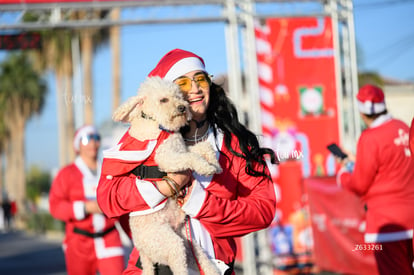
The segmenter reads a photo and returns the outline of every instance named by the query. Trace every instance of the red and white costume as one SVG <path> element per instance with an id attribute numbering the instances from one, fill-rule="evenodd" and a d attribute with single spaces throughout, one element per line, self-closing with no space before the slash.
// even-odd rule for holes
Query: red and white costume
<path id="1" fill-rule="evenodd" d="M 348 169 L 343 168 L 338 174 L 338 183 L 361 197 L 365 202 L 367 207 L 366 222 L 365 243 L 376 243 L 374 252 L 379 274 L 414 274 L 413 265 L 413 242 L 414 212 L 412 208 L 414 200 L 414 161 L 409 146 L 409 128 L 404 122 L 392 118 L 386 111 L 385 97 L 381 88 L 368 84 L 360 88 L 357 95 L 358 108 L 369 127 L 361 135 L 358 141 L 356 159 L 352 173 L 347 172 Z"/>
<path id="2" fill-rule="evenodd" d="M 77 157 L 73 163 L 60 170 L 53 182 L 49 195 L 50 213 L 55 218 L 64 221 L 66 225 L 65 228 L 66 233 L 63 244 L 68 275 L 91 274 L 95 274 L 99 270 L 100 274 L 105 275 L 110 275 L 121 274 L 124 267 L 124 252 L 118 230 L 115 227 L 115 220 L 107 218 L 104 214 L 86 214 L 84 209 L 86 200 L 96 200 L 96 188 L 99 180 L 99 176 L 93 174 L 80 157 Z M 101 232 L 107 232 L 105 235 Z"/>
<path id="3" fill-rule="evenodd" d="M 412 245 L 414 222 L 414 213 L 413 209 L 414 197 L 414 161 L 409 150 L 408 137 L 409 129 L 407 125 L 400 120 L 392 119 L 390 115 L 382 115 L 375 120 L 368 129 L 364 130 L 358 142 L 355 166 L 353 173 L 342 170 L 338 173 L 338 181 L 343 187 L 352 191 L 362 198 L 367 206 L 365 242 L 382 244 L 381 250 L 375 252 L 378 268 L 381 274 L 412 274 L 411 263 L 413 259 Z M 402 269 L 398 271 L 392 266 L 396 264 Z"/>
<path id="4" fill-rule="evenodd" d="M 139 165 L 152 166 L 157 166 L 155 159 L 155 151 L 162 142 L 169 137 L 170 133 L 166 131 L 161 131 L 158 137 L 155 139 L 140 141 L 130 136 L 128 130 L 120 140 L 117 146 L 104 151 L 104 160 L 102 166 L 101 178 L 105 176 L 108 180 L 118 176 L 124 177 L 125 175 L 134 179 L 137 177 L 131 171 Z M 132 209 L 128 212 L 131 216 L 131 212 L 137 215 L 147 214 L 158 210 L 165 206 L 166 198 L 162 194 L 159 198 L 158 195 L 153 202 L 152 200 L 147 202 L 149 204 L 138 207 L 136 212 Z M 153 185 L 151 181 L 162 180 L 159 178 L 148 178 L 138 182 L 142 182 L 138 187 L 145 193 L 145 189 L 149 187 L 148 185 Z M 127 213 L 124 212 L 119 214 L 122 215 Z M 120 216 L 116 214 L 112 216 Z"/>
<path id="5" fill-rule="evenodd" d="M 227 157 L 220 155 L 219 162 L 223 169 L 222 173 L 207 177 L 193 173 L 193 187 L 188 200 L 182 207 L 183 211 L 190 217 L 192 240 L 200 244 L 211 258 L 216 259 L 228 264 L 234 261 L 237 250 L 234 238 L 265 228 L 270 225 L 275 215 L 276 203 L 274 188 L 272 181 L 263 177 L 253 177 L 246 174 L 245 169 L 246 162 L 241 158 L 234 156 L 224 145 L 222 134 L 219 130 L 217 140 L 214 139 L 213 133 L 210 129 L 208 140 L 213 145 L 219 145 L 217 149 L 225 153 Z M 145 155 L 149 156 L 153 151 L 156 145 L 150 142 L 141 152 L 130 151 L 126 153 L 119 151 L 119 155 L 114 151 L 104 153 L 103 170 L 98 187 L 98 203 L 106 215 L 110 217 L 116 217 L 133 212 L 137 214 L 143 214 L 157 210 L 166 197 L 162 195 L 150 181 L 140 180 L 136 176 L 129 174 L 119 176 L 106 174 L 106 163 L 115 157 L 130 162 L 140 162 Z M 127 269 L 123 274 L 141 274 L 141 270 L 135 266 L 140 253 L 135 249 L 131 253 Z M 240 153 L 237 138 L 233 136 L 232 145 Z M 121 144 L 116 148 L 122 148 Z"/>
<path id="6" fill-rule="evenodd" d="M 367 225 L 365 237 L 365 242 L 379 242 L 413 238 L 414 218 L 413 204 L 414 200 L 414 163 L 408 145 L 408 138 L 409 128 L 404 122 L 394 119 L 389 115 L 382 115 L 374 121 L 372 125 L 362 133 L 358 143 L 355 166 L 353 174 L 343 170 L 338 173 L 339 181 L 342 186 L 352 191 L 362 198 L 367 203 Z M 397 234 L 394 229 L 389 232 L 384 231 L 384 226 L 393 223 L 401 226 Z"/>

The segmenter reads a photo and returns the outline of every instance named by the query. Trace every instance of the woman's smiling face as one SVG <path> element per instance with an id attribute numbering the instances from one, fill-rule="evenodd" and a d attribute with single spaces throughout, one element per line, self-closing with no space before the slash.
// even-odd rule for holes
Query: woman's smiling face
<path id="1" fill-rule="evenodd" d="M 197 79 L 197 75 L 206 74 L 202 71 L 196 70 L 198 71 L 193 71 L 186 74 L 181 77 L 183 77 L 191 79 L 191 88 L 189 91 L 183 92 L 185 99 L 189 102 L 190 106 L 190 110 L 193 116 L 193 120 L 200 121 L 205 119 L 210 97 L 210 86 L 199 85 L 194 79 Z M 179 85 L 179 77 L 174 82 Z"/>

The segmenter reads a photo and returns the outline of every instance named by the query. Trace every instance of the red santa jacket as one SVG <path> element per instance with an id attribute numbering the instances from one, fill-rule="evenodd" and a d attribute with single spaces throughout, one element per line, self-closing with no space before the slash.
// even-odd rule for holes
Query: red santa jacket
<path id="1" fill-rule="evenodd" d="M 116 176 L 129 174 L 133 169 L 140 165 L 153 166 L 157 166 L 154 159 L 156 150 L 161 143 L 170 136 L 171 133 L 166 131 L 161 131 L 157 138 L 143 141 L 138 140 L 130 136 L 128 130 L 118 143 L 118 145 L 110 149 L 104 151 L 104 158 L 105 160 L 102 165 L 101 174 L 105 176 Z"/>
<path id="2" fill-rule="evenodd" d="M 273 181 L 263 177 L 253 177 L 245 173 L 245 162 L 242 158 L 234 156 L 224 144 L 223 136 L 220 132 L 216 141 L 211 130 L 207 141 L 218 146 L 217 150 L 221 150 L 226 156 L 218 153 L 220 166 L 224 169 L 222 173 L 207 177 L 193 173 L 194 178 L 192 191 L 187 202 L 181 207 L 190 218 L 193 236 L 193 240 L 199 243 L 211 257 L 222 261 L 228 264 L 234 261 L 237 250 L 234 238 L 239 237 L 255 231 L 263 229 L 270 225 L 275 215 L 276 201 Z M 159 205 L 165 198 L 155 187 L 152 183 L 129 176 L 111 176 L 101 175 L 98 187 L 98 202 L 105 213 L 110 217 L 117 217 L 133 211 L 150 211 Z M 134 250 L 129 258 L 133 266 L 138 257 L 138 252 Z M 232 145 L 240 153 L 237 138 L 233 136 Z M 103 164 L 108 161 L 104 157 Z"/>
<path id="3" fill-rule="evenodd" d="M 365 237 L 366 242 L 376 242 L 408 239 L 413 237 L 414 217 L 413 205 L 414 199 L 414 162 L 409 149 L 409 127 L 400 120 L 393 119 L 388 115 L 383 115 L 376 119 L 371 126 L 362 133 L 358 142 L 355 166 L 353 173 L 342 170 L 338 173 L 338 182 L 344 187 L 354 192 L 366 202 L 367 208 L 367 225 Z"/>
<path id="4" fill-rule="evenodd" d="M 102 237 L 92 238 L 86 238 L 82 235 L 74 232 L 74 230 L 91 233 L 101 233 L 107 231 L 115 226 L 115 219 L 110 219 L 101 214 L 86 214 L 84 210 L 84 202 L 91 199 L 96 199 L 96 188 L 99 180 L 99 176 L 93 175 L 81 158 L 77 157 L 75 162 L 61 169 L 53 181 L 49 195 L 49 202 L 50 212 L 53 217 L 65 222 L 65 230 L 66 232 L 64 242 L 65 245 L 72 242 L 80 242 L 89 243 L 93 241 L 97 258 L 105 258 L 123 255 L 124 254 L 120 237 L 118 232 L 115 228 Z"/>
<path id="5" fill-rule="evenodd" d="M 140 165 L 151 166 L 156 166 L 155 159 L 155 151 L 162 142 L 170 136 L 170 133 L 162 130 L 156 139 L 141 141 L 130 136 L 128 131 L 127 131 L 116 146 L 103 152 L 104 157 L 101 174 L 101 178 L 104 177 L 111 180 L 114 177 L 128 177 L 134 179 L 138 177 L 131 171 Z M 130 209 L 129 214 L 141 215 L 150 213 L 158 210 L 165 206 L 166 198 L 161 195 L 162 199 L 160 202 L 159 191 L 155 198 L 147 201 L 147 205 L 142 205 L 134 209 Z M 139 188 L 143 191 L 149 188 L 153 189 L 155 187 L 151 181 L 156 180 L 161 180 L 158 178 L 146 178 L 146 180 L 139 181 L 140 183 Z M 119 214 L 114 216 L 119 216 L 125 214 L 125 211 Z"/>

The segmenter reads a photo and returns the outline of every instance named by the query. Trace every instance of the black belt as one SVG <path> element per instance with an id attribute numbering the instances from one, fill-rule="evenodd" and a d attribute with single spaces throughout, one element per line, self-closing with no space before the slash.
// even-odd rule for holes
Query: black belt
<path id="1" fill-rule="evenodd" d="M 73 232 L 76 233 L 89 237 L 93 238 L 97 238 L 105 236 L 107 234 L 117 228 L 114 226 L 109 228 L 104 231 L 100 232 L 92 233 L 88 231 L 80 229 L 81 228 L 74 227 L 74 228 Z"/>
<path id="2" fill-rule="evenodd" d="M 160 179 L 165 176 L 167 176 L 167 173 L 163 172 L 160 171 L 158 167 L 159 166 L 150 166 L 140 165 L 131 171 L 134 175 L 141 179 Z"/>
<path id="3" fill-rule="evenodd" d="M 166 265 L 156 263 L 155 265 L 154 263 L 154 274 L 157 275 L 173 275 L 173 274 L 170 268 Z M 228 264 L 229 268 L 225 271 L 224 275 L 230 275 L 233 273 L 234 269 L 234 259 L 232 262 Z M 137 267 L 142 270 L 142 264 L 140 258 L 141 257 L 139 257 L 136 263 L 136 267 Z"/>

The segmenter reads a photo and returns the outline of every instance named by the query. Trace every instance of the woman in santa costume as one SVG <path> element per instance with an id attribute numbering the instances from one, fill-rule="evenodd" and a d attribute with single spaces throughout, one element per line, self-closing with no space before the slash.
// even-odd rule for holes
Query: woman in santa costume
<path id="1" fill-rule="evenodd" d="M 365 241 L 374 252 L 379 274 L 413 274 L 413 243 L 414 213 L 413 209 L 414 201 L 414 162 L 409 147 L 409 127 L 404 122 L 392 118 L 387 112 L 383 90 L 378 87 L 371 85 L 361 87 L 357 95 L 358 105 L 361 117 L 367 127 L 362 133 L 358 141 L 355 163 L 351 160 L 353 156 L 343 162 L 343 167 L 338 174 L 338 181 L 340 185 L 361 197 L 367 206 Z"/>
<path id="2" fill-rule="evenodd" d="M 276 203 L 274 187 L 266 163 L 266 156 L 274 163 L 275 159 L 273 151 L 260 147 L 256 136 L 239 122 L 236 110 L 221 87 L 212 82 L 207 72 L 202 58 L 191 52 L 175 49 L 166 54 L 149 74 L 149 77 L 157 76 L 176 83 L 180 88 L 189 104 L 193 118 L 182 132 L 188 146 L 201 141 L 209 141 L 215 148 L 223 172 L 209 177 L 205 177 L 186 171 L 179 173 L 168 173 L 168 183 L 164 180 L 153 182 L 133 173 L 117 176 L 102 174 L 98 188 L 98 202 L 104 213 L 110 217 L 117 217 L 131 212 L 144 214 L 155 209 L 165 198 L 175 195 L 169 184 L 172 180 L 180 190 L 182 209 L 189 217 L 192 241 L 197 242 L 216 263 L 224 274 L 234 274 L 233 267 L 237 249 L 235 238 L 266 228 L 270 225 L 275 215 Z M 134 249 L 131 254 L 125 274 L 141 274 L 139 252 Z M 158 270 L 169 270 L 168 267 L 157 267 Z M 103 167 L 107 160 L 104 156 Z M 120 148 L 125 137 L 120 142 Z"/>
<path id="3" fill-rule="evenodd" d="M 100 137 L 94 126 L 86 125 L 77 130 L 73 143 L 77 156 L 74 162 L 60 170 L 54 180 L 49 194 L 50 212 L 53 217 L 65 222 L 65 237 L 63 243 L 67 272 L 70 275 L 94 275 L 98 272 L 102 275 L 111 275 L 122 274 L 124 267 L 124 252 L 119 233 L 115 226 L 115 220 L 105 217 L 98 205 L 96 199 L 96 190 L 99 179 L 100 164 L 97 159 L 100 142 Z"/>

